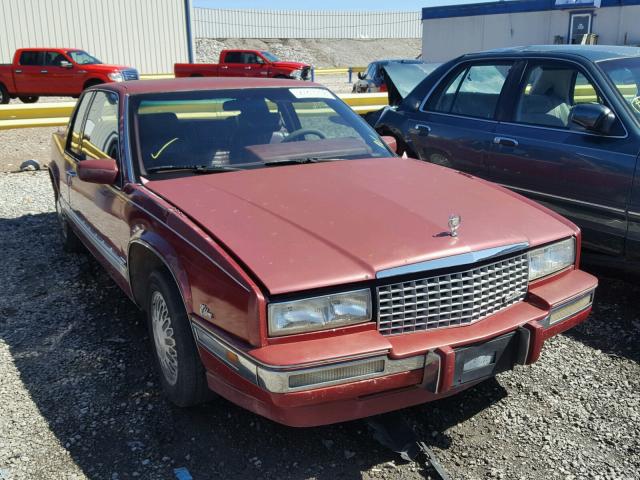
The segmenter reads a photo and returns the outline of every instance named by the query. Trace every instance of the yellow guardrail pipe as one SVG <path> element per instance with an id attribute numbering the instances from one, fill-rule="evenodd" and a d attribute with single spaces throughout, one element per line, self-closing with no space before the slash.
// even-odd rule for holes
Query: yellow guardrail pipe
<path id="1" fill-rule="evenodd" d="M 23 128 L 66 126 L 76 102 L 62 102 L 60 103 L 20 104 L 0 105 L 0 130 Z M 351 107 L 360 115 L 383 108 L 388 102 L 386 93 L 371 93 L 369 94 L 343 94 L 338 96 Z"/>

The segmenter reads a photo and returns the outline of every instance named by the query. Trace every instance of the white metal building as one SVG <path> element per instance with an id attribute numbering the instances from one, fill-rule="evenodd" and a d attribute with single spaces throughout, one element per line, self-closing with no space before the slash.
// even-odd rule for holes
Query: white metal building
<path id="1" fill-rule="evenodd" d="M 426 8 L 422 9 L 422 58 L 430 62 L 442 62 L 465 53 L 503 47 L 528 45 L 562 43 L 576 43 L 596 41 L 600 44 L 625 45 L 640 45 L 640 0 L 515 0 L 496 2 Z"/>
<path id="2" fill-rule="evenodd" d="M 173 63 L 190 61 L 192 49 L 190 26 L 190 0 L 2 0 L 0 20 L 0 63 L 10 63 L 15 49 L 22 47 L 66 47 L 86 50 L 106 63 L 135 66 L 141 73 L 161 73 L 173 71 Z"/>

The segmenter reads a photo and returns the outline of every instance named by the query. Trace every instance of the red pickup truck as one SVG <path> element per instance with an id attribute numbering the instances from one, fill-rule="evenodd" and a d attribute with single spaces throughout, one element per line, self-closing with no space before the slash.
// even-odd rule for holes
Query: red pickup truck
<path id="1" fill-rule="evenodd" d="M 25 103 L 34 103 L 42 96 L 79 96 L 84 89 L 97 84 L 130 80 L 137 80 L 139 76 L 137 70 L 130 67 L 103 64 L 101 61 L 84 51 L 76 49 L 56 48 L 28 48 L 16 50 L 12 64 L 0 64 L 0 104 L 7 104 L 11 98 L 18 98 Z"/>
<path id="2" fill-rule="evenodd" d="M 311 66 L 305 63 L 284 61 L 279 60 L 276 56 L 269 52 L 254 50 L 222 50 L 219 59 L 219 64 L 189 64 L 175 63 L 174 68 L 175 77 L 257 77 L 288 78 L 302 80 L 310 80 Z"/>

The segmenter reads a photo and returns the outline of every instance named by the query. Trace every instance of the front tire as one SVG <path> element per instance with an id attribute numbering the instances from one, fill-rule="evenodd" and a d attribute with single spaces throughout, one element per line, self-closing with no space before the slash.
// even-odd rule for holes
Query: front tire
<path id="1" fill-rule="evenodd" d="M 39 97 L 37 96 L 20 96 L 19 98 L 22 103 L 29 104 L 36 103 L 39 99 Z"/>
<path id="2" fill-rule="evenodd" d="M 179 407 L 187 407 L 199 404 L 213 396 L 207 385 L 205 371 L 198 354 L 186 311 L 177 287 L 168 273 L 164 271 L 155 271 L 150 275 L 147 291 L 147 317 L 150 339 L 156 365 L 163 390 L 168 398 Z"/>

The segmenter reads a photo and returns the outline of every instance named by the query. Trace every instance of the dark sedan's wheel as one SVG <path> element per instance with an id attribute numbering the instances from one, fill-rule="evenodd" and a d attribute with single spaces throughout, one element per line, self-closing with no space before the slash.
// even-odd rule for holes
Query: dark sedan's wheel
<path id="1" fill-rule="evenodd" d="M 63 248 L 66 252 L 75 253 L 81 252 L 84 248 L 82 243 L 70 226 L 66 215 L 62 212 L 59 198 L 56 198 L 55 206 L 56 206 L 57 217 L 59 222 Z"/>
<path id="2" fill-rule="evenodd" d="M 9 103 L 10 99 L 9 93 L 4 85 L 0 84 L 0 104 L 5 104 Z"/>
<path id="3" fill-rule="evenodd" d="M 204 368 L 199 357 L 191 330 L 188 317 L 178 290 L 171 277 L 166 272 L 156 271 L 150 275 L 148 287 L 147 306 L 148 327 L 156 364 L 164 392 L 173 403 L 181 407 L 193 406 L 210 398 L 213 393 L 208 389 Z"/>
<path id="4" fill-rule="evenodd" d="M 20 96 L 19 98 L 21 102 L 27 104 L 36 103 L 39 99 L 39 97 L 37 96 Z"/>

